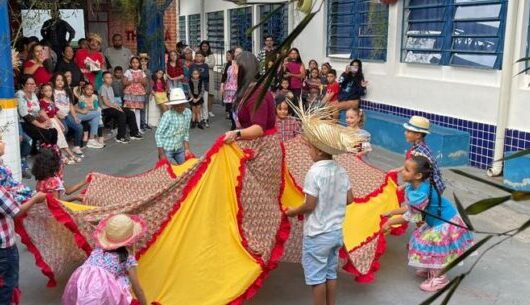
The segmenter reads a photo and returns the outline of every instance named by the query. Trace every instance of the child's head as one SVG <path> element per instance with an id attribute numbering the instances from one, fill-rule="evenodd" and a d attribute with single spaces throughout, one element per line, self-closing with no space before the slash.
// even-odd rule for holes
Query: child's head
<path id="1" fill-rule="evenodd" d="M 46 83 L 42 85 L 41 84 L 40 91 L 40 98 L 52 98 L 53 94 L 53 90 L 51 85 L 50 83 Z"/>
<path id="2" fill-rule="evenodd" d="M 112 77 L 112 73 L 108 71 L 105 71 L 102 75 L 103 80 L 104 84 L 108 85 L 108 86 L 112 85 L 113 78 Z"/>
<path id="3" fill-rule="evenodd" d="M 312 59 L 309 62 L 308 66 L 310 71 L 314 70 L 312 69 L 317 69 L 318 71 L 318 64 L 316 60 Z"/>
<path id="4" fill-rule="evenodd" d="M 432 165 L 428 158 L 422 155 L 413 155 L 410 159 L 406 160 L 402 172 L 403 180 L 406 182 L 421 182 L 432 179 L 434 170 Z"/>
<path id="5" fill-rule="evenodd" d="M 114 78 L 118 79 L 122 79 L 123 75 L 123 68 L 120 66 L 116 66 L 113 71 L 114 72 L 113 77 L 114 75 Z"/>
<path id="6" fill-rule="evenodd" d="M 96 245 L 103 250 L 117 252 L 119 255 L 120 261 L 126 261 L 129 253 L 128 254 L 127 247 L 133 246 L 145 233 L 147 229 L 146 222 L 141 217 L 137 216 L 122 214 L 118 214 L 116 215 L 112 215 L 101 221 L 96 228 L 94 233 L 94 237 L 96 241 Z"/>
<path id="7" fill-rule="evenodd" d="M 169 52 L 169 61 L 172 62 L 176 62 L 178 59 L 178 53 L 174 50 L 173 50 Z"/>
<path id="8" fill-rule="evenodd" d="M 410 143 L 415 143 L 423 141 L 426 135 L 429 134 L 430 124 L 429 120 L 427 118 L 420 116 L 412 116 L 408 122 L 403 124 L 403 126 L 405 129 L 405 133 L 404 133 L 406 141 Z"/>
<path id="9" fill-rule="evenodd" d="M 308 142 L 310 149 L 309 153 L 314 163 L 322 160 L 332 160 L 333 158 L 333 156 L 332 155 L 321 150 L 314 145 Z"/>
<path id="10" fill-rule="evenodd" d="M 346 115 L 346 122 L 349 127 L 357 127 L 362 128 L 364 124 L 365 120 L 365 115 L 362 109 L 358 108 L 351 108 L 347 110 Z"/>
<path id="11" fill-rule="evenodd" d="M 86 38 L 82 38 L 78 40 L 78 48 L 81 49 L 88 49 L 89 47 L 89 46 L 88 42 Z"/>
<path id="12" fill-rule="evenodd" d="M 204 63 L 204 55 L 200 52 L 196 52 L 195 55 L 194 61 L 197 63 Z"/>
<path id="13" fill-rule="evenodd" d="M 332 69 L 330 69 L 327 74 L 326 77 L 327 75 L 327 80 L 329 84 L 334 83 L 336 78 L 336 70 Z"/>
<path id="14" fill-rule="evenodd" d="M 67 85 L 70 86 L 72 82 L 72 72 L 70 71 L 65 71 L 64 74 L 65 80 Z"/>
<path id="15" fill-rule="evenodd" d="M 329 63 L 324 63 L 321 68 L 321 72 L 323 76 L 324 74 L 326 77 L 328 73 L 331 69 L 331 67 Z"/>
<path id="16" fill-rule="evenodd" d="M 405 130 L 404 135 L 405 133 L 405 138 L 408 143 L 416 143 L 422 141 L 424 141 L 426 134 L 409 130 Z"/>
<path id="17" fill-rule="evenodd" d="M 40 152 L 36 157 L 32 169 L 32 173 L 37 181 L 41 181 L 46 179 L 52 177 L 56 176 L 60 169 L 61 163 L 59 153 L 55 149 L 51 148 L 41 148 Z"/>
<path id="18" fill-rule="evenodd" d="M 163 70 L 162 69 L 158 69 L 153 75 L 153 80 L 155 81 L 159 80 L 163 80 L 164 78 L 164 74 L 165 74 Z"/>
<path id="19" fill-rule="evenodd" d="M 137 56 L 133 56 L 130 60 L 130 68 L 133 68 L 131 69 L 136 70 L 140 68 L 140 60 Z"/>
<path id="20" fill-rule="evenodd" d="M 51 81 L 54 88 L 60 90 L 64 88 L 66 84 L 65 77 L 63 74 L 59 73 L 55 73 L 52 78 Z"/>
<path id="21" fill-rule="evenodd" d="M 191 76 L 193 77 L 191 78 L 197 80 L 200 79 L 200 71 L 196 69 L 195 68 L 192 72 Z"/>
<path id="22" fill-rule="evenodd" d="M 318 68 L 313 68 L 310 73 L 312 79 L 316 79 L 319 78 L 319 72 Z"/>
<path id="23" fill-rule="evenodd" d="M 286 100 L 285 96 L 280 95 L 276 97 L 276 116 L 280 119 L 285 119 L 288 115 L 289 111 L 289 107 Z"/>
<path id="24" fill-rule="evenodd" d="M 290 85 L 290 83 L 288 79 L 284 78 L 283 78 L 280 83 L 280 87 L 281 89 L 288 90 Z"/>
<path id="25" fill-rule="evenodd" d="M 148 63 L 150 58 L 149 57 L 147 53 L 141 53 L 139 56 L 140 62 L 142 67 L 148 68 L 147 67 Z"/>
<path id="26" fill-rule="evenodd" d="M 92 84 L 90 83 L 86 83 L 82 88 L 82 92 L 86 97 L 90 97 L 92 96 L 94 92 L 94 88 Z"/>
<path id="27" fill-rule="evenodd" d="M 226 57 L 225 57 L 227 62 L 231 62 L 233 60 L 234 56 L 234 49 L 231 49 L 226 52 Z"/>

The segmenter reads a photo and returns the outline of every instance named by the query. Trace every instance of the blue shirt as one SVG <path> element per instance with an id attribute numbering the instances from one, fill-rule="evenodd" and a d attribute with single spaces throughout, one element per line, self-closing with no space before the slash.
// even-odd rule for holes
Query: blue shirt
<path id="1" fill-rule="evenodd" d="M 457 215 L 457 211 L 450 201 L 444 197 L 438 195 L 433 187 L 431 191 L 431 186 L 429 182 L 423 182 L 415 189 L 411 184 L 407 184 L 405 188 L 407 202 L 409 206 L 409 210 L 402 216 L 409 221 L 417 222 L 421 221 L 422 211 L 425 211 L 429 213 L 440 217 L 445 220 L 450 221 L 453 217 Z M 425 215 L 425 222 L 431 227 L 444 224 L 445 222 L 429 215 Z M 412 207 L 419 209 L 420 211 L 413 209 Z"/>

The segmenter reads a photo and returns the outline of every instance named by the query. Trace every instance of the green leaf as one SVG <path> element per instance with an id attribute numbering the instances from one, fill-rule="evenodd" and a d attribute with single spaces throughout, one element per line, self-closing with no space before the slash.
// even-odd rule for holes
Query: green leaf
<path id="1" fill-rule="evenodd" d="M 530 220 L 526 221 L 521 227 L 519 227 L 516 233 L 520 233 L 520 232 L 524 231 L 530 227 Z"/>
<path id="2" fill-rule="evenodd" d="M 514 75 L 514 77 L 525 73 L 530 70 L 530 67 L 529 67 L 527 68 L 526 68 Z"/>
<path id="3" fill-rule="evenodd" d="M 455 285 L 456 281 L 455 280 L 457 279 L 455 279 L 451 281 L 445 287 L 439 290 L 421 303 L 419 304 L 422 305 L 429 305 L 433 303 L 435 301 L 444 293 Z"/>
<path id="4" fill-rule="evenodd" d="M 521 201 L 530 200 L 530 192 L 522 191 L 515 191 L 511 194 L 512 196 L 512 200 L 517 201 Z"/>
<path id="5" fill-rule="evenodd" d="M 465 274 L 461 274 L 451 281 L 453 283 L 446 296 L 440 305 L 447 305 L 458 287 L 465 277 L 466 276 Z"/>
<path id="6" fill-rule="evenodd" d="M 469 230 L 474 230 L 474 228 L 468 216 L 468 214 L 461 203 L 461 202 L 458 198 L 454 192 L 453 194 L 454 198 L 457 209 L 462 219 L 466 225 Z"/>
<path id="7" fill-rule="evenodd" d="M 476 243 L 457 258 L 446 266 L 441 272 L 440 275 L 447 273 L 449 271 L 470 255 L 472 254 L 479 248 L 493 237 L 492 235 L 489 235 Z"/>
<path id="8" fill-rule="evenodd" d="M 526 57 L 518 59 L 515 63 L 530 61 L 530 57 Z"/>
<path id="9" fill-rule="evenodd" d="M 284 8 L 284 6 L 288 4 L 290 2 L 283 2 L 276 8 L 270 12 L 265 16 L 261 19 L 259 23 L 248 29 L 247 29 L 246 33 L 247 35 L 251 35 L 253 31 L 259 27 L 267 21 L 275 14 L 279 11 Z"/>
<path id="10" fill-rule="evenodd" d="M 530 154 L 530 149 L 526 149 L 517 152 L 509 156 L 496 161 L 495 162 L 505 161 L 517 158 Z"/>
<path id="11" fill-rule="evenodd" d="M 481 213 L 494 207 L 507 201 L 511 199 L 513 197 L 511 195 L 486 199 L 481 200 L 467 207 L 465 210 L 469 215 L 476 215 Z"/>
<path id="12" fill-rule="evenodd" d="M 473 180 L 486 184 L 505 191 L 509 193 L 513 193 L 515 191 L 514 190 L 510 188 L 482 178 L 472 175 L 461 170 L 455 169 L 450 169 L 450 171 Z"/>

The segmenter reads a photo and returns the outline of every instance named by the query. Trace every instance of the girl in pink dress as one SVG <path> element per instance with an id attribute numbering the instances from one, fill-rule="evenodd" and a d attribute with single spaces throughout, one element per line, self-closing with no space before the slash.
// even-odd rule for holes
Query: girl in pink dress
<path id="1" fill-rule="evenodd" d="M 140 65 L 140 61 L 138 57 L 132 57 L 130 60 L 130 68 L 126 70 L 123 76 L 124 94 L 124 108 L 128 108 L 134 112 L 135 114 L 138 127 L 139 131 L 141 129 L 140 122 L 140 110 L 144 108 L 146 91 L 145 86 L 147 85 L 146 76 Z"/>
<path id="2" fill-rule="evenodd" d="M 62 300 L 62 305 L 129 305 L 133 304 L 148 305 L 146 298 L 138 280 L 136 268 L 137 262 L 134 255 L 127 249 L 144 235 L 147 227 L 145 221 L 138 216 L 130 216 L 123 214 L 117 214 L 109 217 L 99 223 L 93 236 L 97 245 L 83 265 L 74 272 L 66 285 Z M 133 293 L 136 298 L 133 300 Z"/>

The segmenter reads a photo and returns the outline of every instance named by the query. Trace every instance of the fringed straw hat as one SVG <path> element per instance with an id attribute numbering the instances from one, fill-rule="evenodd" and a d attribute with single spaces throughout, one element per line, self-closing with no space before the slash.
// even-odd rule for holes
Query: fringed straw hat
<path id="1" fill-rule="evenodd" d="M 147 229 L 146 222 L 138 216 L 130 216 L 123 214 L 118 214 L 109 217 L 101 221 L 98 225 L 94 234 L 94 238 L 99 247 L 105 250 L 113 250 L 125 246 L 129 246 L 135 243 L 140 238 L 143 236 Z"/>
<path id="2" fill-rule="evenodd" d="M 331 107 L 327 106 L 321 107 L 309 107 L 305 111 L 300 100 L 299 106 L 295 106 L 289 99 L 286 99 L 301 120 L 303 130 L 302 134 L 309 142 L 320 150 L 331 155 L 337 155 L 343 153 L 352 152 L 356 151 L 355 146 L 362 142 L 363 138 L 357 135 L 346 128 L 329 119 L 335 110 Z"/>

